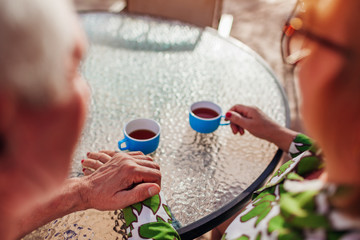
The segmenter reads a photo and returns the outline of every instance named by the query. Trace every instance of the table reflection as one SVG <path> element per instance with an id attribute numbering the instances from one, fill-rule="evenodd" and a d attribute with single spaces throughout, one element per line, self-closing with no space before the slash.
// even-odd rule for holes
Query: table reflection
<path id="1" fill-rule="evenodd" d="M 117 141 L 123 137 L 122 130 L 126 122 L 136 118 L 152 118 L 160 123 L 162 129 L 159 149 L 151 156 L 161 165 L 162 177 L 162 190 L 175 217 L 183 227 L 196 222 L 226 205 L 247 188 L 264 170 L 273 158 L 277 150 L 275 146 L 248 134 L 241 137 L 233 135 L 229 127 L 224 126 L 210 134 L 198 134 L 190 128 L 188 121 L 188 108 L 194 101 L 207 100 L 217 103 L 225 111 L 237 103 L 257 106 L 281 125 L 289 124 L 288 106 L 281 88 L 272 72 L 258 56 L 244 45 L 236 41 L 222 38 L 212 29 L 204 29 L 174 21 L 166 21 L 153 18 L 123 14 L 95 13 L 80 14 L 82 21 L 90 42 L 90 46 L 87 56 L 82 65 L 82 72 L 92 88 L 92 98 L 89 117 L 74 159 L 71 177 L 82 175 L 80 161 L 87 152 L 105 149 L 117 150 Z M 122 229 L 120 212 L 96 212 L 90 210 L 72 214 L 49 224 L 37 232 L 48 233 L 48 237 L 54 239 L 70 229 L 78 229 L 76 236 L 88 239 L 104 239 L 104 235 L 112 239 L 120 238 Z M 100 221 L 101 230 L 93 228 Z M 91 234 L 83 232 L 90 227 Z"/>

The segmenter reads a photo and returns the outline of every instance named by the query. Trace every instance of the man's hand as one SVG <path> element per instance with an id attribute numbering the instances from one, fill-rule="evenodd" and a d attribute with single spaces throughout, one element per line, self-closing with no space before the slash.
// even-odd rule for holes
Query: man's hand
<path id="1" fill-rule="evenodd" d="M 100 210 L 109 210 L 125 208 L 130 205 L 144 200 L 160 192 L 161 178 L 160 167 L 149 157 L 140 152 L 120 153 L 109 151 L 102 151 L 97 153 L 93 152 L 87 154 L 87 158 L 82 161 L 85 176 L 82 180 L 82 184 L 80 188 L 80 193 L 84 203 L 84 208 L 94 208 Z"/>

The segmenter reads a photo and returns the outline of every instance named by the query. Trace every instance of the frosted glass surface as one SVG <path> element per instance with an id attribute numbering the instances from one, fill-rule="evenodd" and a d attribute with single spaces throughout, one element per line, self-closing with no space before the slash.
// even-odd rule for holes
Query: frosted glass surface
<path id="1" fill-rule="evenodd" d="M 238 103 L 257 106 L 278 123 L 285 125 L 286 119 L 286 105 L 280 88 L 273 74 L 254 53 L 241 43 L 236 44 L 220 37 L 211 29 L 203 29 L 181 23 L 123 14 L 118 15 L 105 13 L 89 13 L 80 15 L 90 43 L 87 56 L 82 65 L 82 73 L 89 83 L 92 91 L 92 97 L 89 117 L 74 159 L 71 176 L 82 175 L 80 162 L 87 152 L 106 149 L 117 150 L 117 141 L 123 138 L 122 130 L 127 121 L 137 118 L 152 118 L 159 122 L 162 128 L 159 149 L 151 156 L 161 165 L 162 179 L 162 189 L 174 215 L 182 226 L 192 223 L 225 205 L 250 185 L 261 173 L 272 159 L 277 149 L 274 145 L 258 139 L 247 133 L 243 136 L 233 135 L 229 126 L 222 126 L 212 134 L 198 134 L 190 128 L 188 118 L 188 109 L 193 102 L 203 100 L 213 101 L 222 107 L 224 113 L 232 106 Z M 98 222 L 99 218 L 112 223 L 104 226 L 114 238 L 119 236 L 114 226 L 120 227 L 115 212 L 98 214 L 94 219 L 94 224 Z M 85 212 L 77 213 L 78 219 L 74 217 L 73 223 L 81 224 Z M 86 228 L 93 224 L 88 220 L 94 215 L 92 211 L 87 218 Z M 72 226 L 68 216 L 67 225 Z"/>

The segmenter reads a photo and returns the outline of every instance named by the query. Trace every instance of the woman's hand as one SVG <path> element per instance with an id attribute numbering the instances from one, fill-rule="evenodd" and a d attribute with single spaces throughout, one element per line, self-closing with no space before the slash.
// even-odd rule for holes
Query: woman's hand
<path id="1" fill-rule="evenodd" d="M 238 133 L 242 136 L 245 132 L 245 129 L 255 136 L 263 139 L 268 140 L 268 136 L 269 136 L 273 133 L 274 129 L 278 127 L 276 123 L 273 121 L 260 110 L 256 107 L 252 107 L 238 104 L 229 109 L 229 110 L 226 114 L 226 120 L 230 120 L 230 126 L 234 134 Z"/>
<path id="2" fill-rule="evenodd" d="M 150 157 L 146 156 L 140 152 L 120 153 L 109 151 L 102 151 L 97 153 L 93 152 L 87 154 L 87 158 L 82 161 L 85 176 L 82 180 L 83 183 L 80 189 L 81 196 L 84 202 L 84 208 L 94 208 L 100 210 L 107 210 L 120 209 L 144 200 L 160 192 L 161 176 L 159 165 L 152 161 Z"/>
<path id="3" fill-rule="evenodd" d="M 259 138 L 266 140 L 275 144 L 284 151 L 288 151 L 289 147 L 291 143 L 298 133 L 296 132 L 281 126 L 272 120 L 259 109 L 256 107 L 252 107 L 238 104 L 229 109 L 229 110 L 226 114 L 226 120 L 230 120 L 230 126 L 234 134 L 238 133 L 242 136 L 245 132 L 245 130 L 249 131 L 251 134 Z"/>

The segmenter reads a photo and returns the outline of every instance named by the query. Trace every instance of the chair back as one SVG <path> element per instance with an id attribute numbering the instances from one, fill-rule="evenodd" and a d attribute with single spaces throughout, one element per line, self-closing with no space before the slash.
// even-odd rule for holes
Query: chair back
<path id="1" fill-rule="evenodd" d="M 209 27 L 217 28 L 220 20 L 222 7 L 222 0 L 127 0 L 127 8 L 128 12 L 133 13 L 145 14 L 163 17 L 165 18 L 178 20 L 196 25 L 202 27 L 211 26 Z"/>

